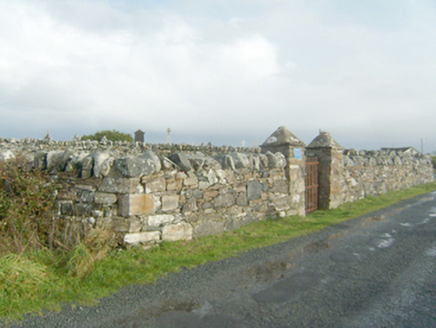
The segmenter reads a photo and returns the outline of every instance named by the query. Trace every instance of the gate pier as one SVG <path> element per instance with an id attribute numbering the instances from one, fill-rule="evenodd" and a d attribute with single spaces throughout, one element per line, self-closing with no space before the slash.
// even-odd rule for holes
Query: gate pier
<path id="1" fill-rule="evenodd" d="M 343 203 L 341 196 L 340 184 L 339 180 L 341 176 L 340 173 L 343 169 L 342 160 L 344 148 L 331 137 L 330 133 L 326 132 L 320 132 L 320 134 L 306 147 L 307 158 L 317 158 L 319 162 L 319 208 L 330 209 L 335 208 Z"/>
<path id="2" fill-rule="evenodd" d="M 277 129 L 261 146 L 261 152 L 266 153 L 270 152 L 273 153 L 280 152 L 285 156 L 287 163 L 285 168 L 286 170 L 286 176 L 289 183 L 289 193 L 292 197 L 290 207 L 294 211 L 289 211 L 288 215 L 297 215 L 304 216 L 306 212 L 305 205 L 305 164 L 306 158 L 304 149 L 305 149 L 306 144 L 302 141 L 286 128 L 283 126 Z"/>

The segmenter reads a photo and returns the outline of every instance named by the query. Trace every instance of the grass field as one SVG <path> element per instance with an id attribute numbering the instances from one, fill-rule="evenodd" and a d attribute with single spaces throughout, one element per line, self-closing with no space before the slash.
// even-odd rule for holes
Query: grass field
<path id="1" fill-rule="evenodd" d="M 97 299 L 115 292 L 121 287 L 132 284 L 143 284 L 150 283 L 170 272 L 176 272 L 183 267 L 191 268 L 204 263 L 236 256 L 241 252 L 278 243 L 322 229 L 327 226 L 347 220 L 391 205 L 398 202 L 436 189 L 436 182 L 375 197 L 369 197 L 353 203 L 347 203 L 334 210 L 324 210 L 316 211 L 305 217 L 294 216 L 258 222 L 233 231 L 214 236 L 203 237 L 197 240 L 163 243 L 160 247 L 145 251 L 138 248 L 129 250 L 111 250 L 97 257 L 91 253 L 85 245 L 80 244 L 68 254 L 53 252 L 45 249 L 17 254 L 10 254 L 0 257 L 0 316 L 5 322 L 22 318 L 23 314 L 31 312 L 37 314 L 41 313 L 42 309 L 59 310 L 61 303 L 73 302 L 91 305 L 97 303 Z"/>

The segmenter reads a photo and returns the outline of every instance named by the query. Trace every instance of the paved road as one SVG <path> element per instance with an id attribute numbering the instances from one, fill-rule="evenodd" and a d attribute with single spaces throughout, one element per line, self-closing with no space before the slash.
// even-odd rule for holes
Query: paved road
<path id="1" fill-rule="evenodd" d="M 102 299 L 98 307 L 71 309 L 67 306 L 61 313 L 50 313 L 43 317 L 30 319 L 18 326 L 59 327 L 328 327 L 436 327 L 436 191 L 398 204 L 375 213 L 327 228 L 320 232 L 269 247 L 244 253 L 240 257 L 206 264 L 197 268 L 170 275 L 150 286 L 133 286 L 124 289 L 112 297 Z"/>

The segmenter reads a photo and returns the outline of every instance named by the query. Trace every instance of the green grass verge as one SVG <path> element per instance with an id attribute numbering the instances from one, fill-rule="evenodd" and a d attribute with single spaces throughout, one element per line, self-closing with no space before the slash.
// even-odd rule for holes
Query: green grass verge
<path id="1" fill-rule="evenodd" d="M 319 210 L 305 217 L 290 217 L 258 222 L 234 231 L 224 233 L 220 235 L 204 237 L 190 242 L 182 241 L 162 244 L 159 248 L 148 250 L 133 249 L 128 251 L 110 251 L 102 260 L 95 262 L 92 272 L 84 277 L 72 275 L 67 269 L 65 255 L 57 255 L 45 250 L 17 255 L 11 254 L 0 258 L 0 317 L 6 322 L 19 319 L 26 313 L 40 314 L 42 309 L 59 310 L 61 303 L 74 302 L 89 305 L 95 304 L 97 299 L 114 293 L 118 288 L 132 284 L 142 284 L 151 283 L 170 272 L 177 272 L 183 267 L 191 268 L 207 262 L 228 258 L 251 249 L 267 246 L 323 229 L 327 226 L 347 220 L 389 206 L 398 202 L 436 189 L 436 182 L 375 197 L 369 197 L 353 203 L 347 203 L 334 210 Z M 68 260 L 80 258 L 83 251 L 79 246 L 76 253 Z M 86 260 L 86 254 L 82 257 Z"/>

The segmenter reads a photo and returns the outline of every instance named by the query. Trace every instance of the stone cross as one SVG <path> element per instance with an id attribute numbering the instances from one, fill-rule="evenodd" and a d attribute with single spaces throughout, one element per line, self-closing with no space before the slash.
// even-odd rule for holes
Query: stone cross
<path id="1" fill-rule="evenodd" d="M 43 140 L 51 141 L 52 140 L 52 136 L 51 138 L 50 134 L 48 130 L 47 133 Z"/>
<path id="2" fill-rule="evenodd" d="M 170 144 L 171 144 L 170 137 L 171 129 L 169 128 L 166 130 L 167 134 L 167 143 Z"/>

